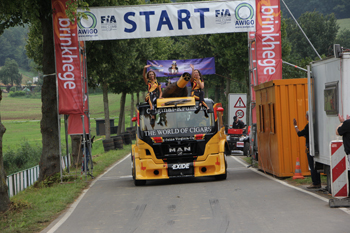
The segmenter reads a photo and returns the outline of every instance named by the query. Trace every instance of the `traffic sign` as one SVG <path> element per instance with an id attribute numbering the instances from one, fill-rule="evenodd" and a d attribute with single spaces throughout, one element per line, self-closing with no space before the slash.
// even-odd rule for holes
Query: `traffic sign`
<path id="1" fill-rule="evenodd" d="M 246 108 L 246 106 L 244 102 L 241 97 L 239 97 L 235 105 L 234 104 L 234 108 Z"/>

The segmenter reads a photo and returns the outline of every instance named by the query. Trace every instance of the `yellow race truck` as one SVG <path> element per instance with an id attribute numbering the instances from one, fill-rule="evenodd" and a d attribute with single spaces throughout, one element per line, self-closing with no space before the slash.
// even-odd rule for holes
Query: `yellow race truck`
<path id="1" fill-rule="evenodd" d="M 158 99 L 155 111 L 151 115 L 150 106 L 146 103 L 141 103 L 136 106 L 137 110 L 137 116 L 132 119 L 137 122 L 137 133 L 136 142 L 132 146 L 131 158 L 132 162 L 132 174 L 135 186 L 145 185 L 147 180 L 155 180 L 188 177 L 194 177 L 213 176 L 218 180 L 226 180 L 227 172 L 226 154 L 230 152 L 228 144 L 226 140 L 225 130 L 223 122 L 223 109 L 220 103 L 215 103 L 210 99 L 205 99 L 206 103 L 211 110 L 206 117 L 203 111 L 195 113 L 198 104 L 193 97 L 174 97 L 168 98 Z"/>

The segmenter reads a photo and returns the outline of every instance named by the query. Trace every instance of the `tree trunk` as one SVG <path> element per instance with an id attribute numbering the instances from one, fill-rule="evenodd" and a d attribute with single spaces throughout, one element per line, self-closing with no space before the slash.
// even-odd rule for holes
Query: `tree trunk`
<path id="1" fill-rule="evenodd" d="M 42 181 L 46 178 L 51 176 L 60 171 L 59 150 L 58 118 L 57 111 L 56 83 L 55 70 L 55 64 L 54 49 L 53 36 L 52 19 L 51 15 L 46 12 L 51 12 L 51 4 L 47 4 L 42 8 L 47 8 L 47 10 L 43 9 L 41 12 L 40 18 L 43 36 L 43 60 L 43 74 L 48 76 L 44 77 L 42 88 L 42 116 L 41 123 L 42 145 L 42 155 L 39 163 L 40 171 L 38 180 Z"/>
<path id="2" fill-rule="evenodd" d="M 132 121 L 134 110 L 134 95 L 135 94 L 131 93 L 131 116 L 130 127 L 133 127 L 133 122 Z"/>
<path id="3" fill-rule="evenodd" d="M 124 132 L 123 122 L 123 118 L 124 114 L 125 106 L 126 93 L 124 91 L 121 96 L 120 103 L 120 112 L 118 126 L 118 130 L 117 134 L 119 135 L 123 132 Z"/>
<path id="4" fill-rule="evenodd" d="M 108 96 L 108 84 L 105 82 L 102 83 L 103 97 L 104 110 L 105 120 L 105 131 L 106 139 L 110 139 L 110 124 L 109 113 Z"/>
<path id="5" fill-rule="evenodd" d="M 140 103 L 140 94 L 141 93 L 137 92 L 137 103 Z"/>
<path id="6" fill-rule="evenodd" d="M 143 90 L 141 94 L 142 94 L 142 102 L 146 101 L 145 100 L 145 94 L 146 94 Z"/>
<path id="7" fill-rule="evenodd" d="M 10 201 L 8 193 L 8 187 L 6 184 L 6 173 L 4 169 L 3 163 L 2 144 L 2 139 L 4 132 L 5 134 L 6 129 L 2 123 L 1 122 L 1 115 L 0 117 L 0 212 L 2 212 L 6 211 L 9 207 Z M 1 89 L 0 91 L 0 97 L 1 95 Z M 1 96 L 0 99 L 1 101 Z"/>
<path id="8" fill-rule="evenodd" d="M 220 88 L 217 84 L 214 88 L 215 88 L 214 101 L 216 103 L 220 102 L 219 101 L 219 94 Z"/>
<path id="9" fill-rule="evenodd" d="M 125 113 L 126 115 L 125 106 L 124 108 L 124 113 L 122 117 L 123 117 L 122 122 L 122 132 L 125 132 Z"/>

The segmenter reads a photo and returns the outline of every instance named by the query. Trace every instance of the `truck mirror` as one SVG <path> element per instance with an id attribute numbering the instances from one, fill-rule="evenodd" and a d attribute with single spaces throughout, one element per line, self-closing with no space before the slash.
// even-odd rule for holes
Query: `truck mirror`
<path id="1" fill-rule="evenodd" d="M 221 107 L 218 107 L 217 110 L 219 112 L 223 112 L 225 110 Z"/>

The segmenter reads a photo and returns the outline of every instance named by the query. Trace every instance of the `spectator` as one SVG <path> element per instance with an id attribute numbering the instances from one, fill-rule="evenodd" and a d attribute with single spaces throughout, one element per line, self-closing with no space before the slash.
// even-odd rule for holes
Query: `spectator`
<path id="1" fill-rule="evenodd" d="M 243 130 L 245 129 L 245 125 L 243 121 L 237 119 L 239 118 L 236 116 L 234 116 L 233 119 L 234 120 L 232 124 L 232 128 L 235 129 L 243 129 Z"/>
<path id="2" fill-rule="evenodd" d="M 313 157 L 309 154 L 309 133 L 308 122 L 301 132 L 298 128 L 296 119 L 294 117 L 293 122 L 294 126 L 297 133 L 298 137 L 304 136 L 306 139 L 306 150 L 308 162 L 311 174 L 312 183 L 313 184 L 307 187 L 309 189 L 320 189 L 321 187 L 321 183 L 320 174 L 315 170 L 314 161 Z M 307 122 L 309 117 L 307 110 L 306 115 L 306 116 Z"/>

